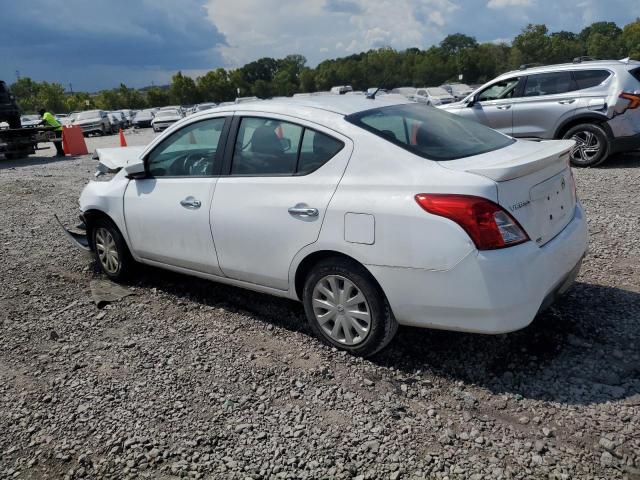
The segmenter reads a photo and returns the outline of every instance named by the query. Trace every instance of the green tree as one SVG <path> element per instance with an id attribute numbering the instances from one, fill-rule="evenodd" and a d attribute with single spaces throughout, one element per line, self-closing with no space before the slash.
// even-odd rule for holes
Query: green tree
<path id="1" fill-rule="evenodd" d="M 316 90 L 316 84 L 315 79 L 316 75 L 315 70 L 308 68 L 304 68 L 300 74 L 300 90 L 303 92 L 312 92 Z"/>
<path id="2" fill-rule="evenodd" d="M 514 51 L 512 56 L 514 63 L 545 63 L 549 57 L 551 41 L 547 34 L 548 30 L 546 26 L 542 24 L 530 24 L 523 29 L 522 33 L 516 36 L 512 44 L 512 48 Z M 517 65 L 513 65 L 515 68 Z"/>
<path id="3" fill-rule="evenodd" d="M 212 101 L 220 103 L 220 102 L 233 100 L 235 97 L 235 89 L 231 82 L 228 72 L 222 68 L 218 68 L 218 69 L 210 71 L 196 80 L 196 84 L 199 92 L 200 98 L 204 101 Z"/>
<path id="4" fill-rule="evenodd" d="M 65 92 L 64 87 L 58 83 L 41 82 L 39 85 L 36 97 L 36 108 L 44 108 L 49 111 L 54 113 L 66 111 Z"/>
<path id="5" fill-rule="evenodd" d="M 581 31 L 579 37 L 586 47 L 587 55 L 602 59 L 613 59 L 620 58 L 623 49 L 621 38 L 622 30 L 613 22 L 595 22 Z"/>
<path id="6" fill-rule="evenodd" d="M 555 32 L 550 35 L 550 46 L 549 55 L 547 60 L 551 63 L 560 63 L 572 61 L 573 59 L 586 53 L 585 48 L 578 35 L 574 33 L 565 31 L 561 31 L 559 32 Z"/>
<path id="7" fill-rule="evenodd" d="M 183 75 L 181 71 L 179 71 L 172 77 L 172 81 L 170 87 L 170 94 L 174 102 L 181 105 L 188 105 L 196 103 L 199 101 L 198 89 L 196 87 L 194 80 L 190 77 Z"/>
<path id="8" fill-rule="evenodd" d="M 625 57 L 629 57 L 636 60 L 640 60 L 640 17 L 633 22 L 625 26 L 620 38 L 622 49 L 621 56 Z"/>
<path id="9" fill-rule="evenodd" d="M 39 89 L 39 84 L 28 77 L 22 77 L 10 86 L 11 92 L 16 96 L 18 104 L 21 110 L 26 113 L 35 113 L 38 107 L 37 102 L 37 97 Z"/>
<path id="10" fill-rule="evenodd" d="M 146 91 L 146 98 L 147 104 L 151 107 L 161 107 L 166 106 L 171 104 L 171 96 L 168 89 L 162 89 L 158 87 L 152 87 Z"/>

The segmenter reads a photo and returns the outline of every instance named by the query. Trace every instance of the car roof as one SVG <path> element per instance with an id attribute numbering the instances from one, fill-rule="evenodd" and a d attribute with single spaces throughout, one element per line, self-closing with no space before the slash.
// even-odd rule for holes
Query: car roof
<path id="1" fill-rule="evenodd" d="M 415 103 L 400 95 L 387 94 L 371 99 L 363 95 L 346 94 L 342 95 L 332 94 L 321 94 L 316 95 L 289 97 L 265 100 L 261 100 L 221 106 L 205 111 L 209 114 L 214 112 L 243 110 L 244 111 L 272 111 L 276 113 L 286 110 L 291 113 L 311 113 L 314 109 L 333 113 L 344 116 L 367 110 L 400 104 Z"/>
<path id="2" fill-rule="evenodd" d="M 632 60 L 586 60 L 581 62 L 536 66 L 507 72 L 499 76 L 519 74 L 518 75 L 569 70 L 576 70 L 611 67 L 609 68 L 619 67 L 640 66 L 640 62 Z"/>

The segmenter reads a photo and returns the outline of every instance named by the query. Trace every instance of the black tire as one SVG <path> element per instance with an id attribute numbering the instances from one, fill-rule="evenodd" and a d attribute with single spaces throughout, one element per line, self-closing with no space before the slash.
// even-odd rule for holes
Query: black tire
<path id="1" fill-rule="evenodd" d="M 90 227 L 91 243 L 96 261 L 102 272 L 110 279 L 116 282 L 121 282 L 128 278 L 132 272 L 135 263 L 119 230 L 115 224 L 108 218 L 100 217 L 91 222 Z M 108 268 L 113 265 L 105 259 L 105 255 L 100 252 L 99 244 L 107 245 L 111 242 L 104 242 L 105 234 L 106 231 L 112 237 L 117 255 L 117 268 Z"/>
<path id="2" fill-rule="evenodd" d="M 328 345 L 348 352 L 354 355 L 365 357 L 373 355 L 385 347 L 393 339 L 398 327 L 386 297 L 369 272 L 363 267 L 354 261 L 339 257 L 333 257 L 322 260 L 312 267 L 305 281 L 303 292 L 303 303 L 308 322 L 315 335 Z M 370 318 L 368 332 L 360 342 L 354 345 L 347 345 L 331 337 L 321 326 L 314 313 L 313 300 L 314 291 L 318 282 L 330 276 L 337 276 L 345 278 L 355 286 L 365 298 Z"/>
<path id="3" fill-rule="evenodd" d="M 610 151 L 610 142 L 606 132 L 601 126 L 591 123 L 587 123 L 577 125 L 571 128 L 564 134 L 563 139 L 574 139 L 578 143 L 571 153 L 571 164 L 575 167 L 593 167 L 605 161 Z M 598 148 L 597 152 L 593 153 L 588 149 Z"/>

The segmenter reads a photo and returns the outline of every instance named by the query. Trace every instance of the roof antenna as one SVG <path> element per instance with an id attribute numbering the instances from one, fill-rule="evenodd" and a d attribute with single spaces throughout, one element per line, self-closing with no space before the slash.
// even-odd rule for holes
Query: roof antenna
<path id="1" fill-rule="evenodd" d="M 375 100 L 375 97 L 377 93 L 378 93 L 380 89 L 381 91 L 381 87 L 377 87 L 376 90 L 370 93 L 369 92 L 366 94 L 366 98 L 371 100 Z"/>

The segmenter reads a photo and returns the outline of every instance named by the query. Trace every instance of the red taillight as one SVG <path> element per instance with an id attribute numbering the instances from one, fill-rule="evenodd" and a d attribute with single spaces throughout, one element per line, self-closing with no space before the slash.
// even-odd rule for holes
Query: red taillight
<path id="1" fill-rule="evenodd" d="M 623 93 L 620 93 L 619 98 L 629 100 L 629 104 L 627 105 L 626 109 L 635 109 L 639 107 L 640 107 L 640 95 L 632 93 L 625 92 L 621 92 Z"/>
<path id="2" fill-rule="evenodd" d="M 414 199 L 422 208 L 429 213 L 447 218 L 455 222 L 464 229 L 479 250 L 489 250 L 503 248 L 519 244 L 529 240 L 528 236 L 513 217 L 501 207 L 488 199 L 474 196 L 450 194 L 417 194 Z"/>

